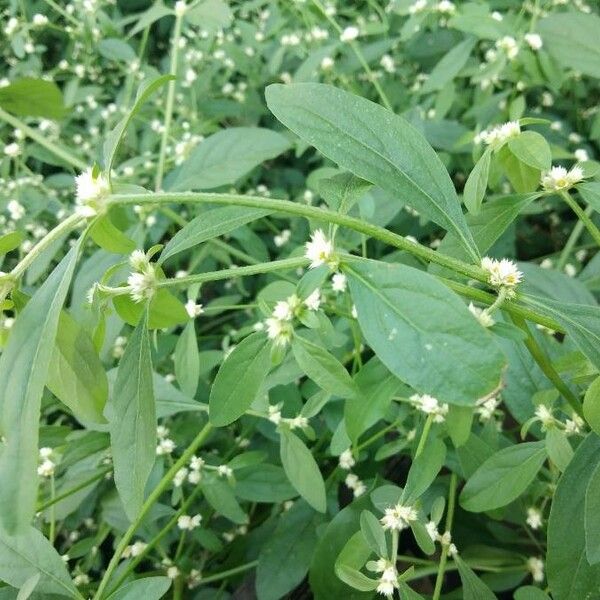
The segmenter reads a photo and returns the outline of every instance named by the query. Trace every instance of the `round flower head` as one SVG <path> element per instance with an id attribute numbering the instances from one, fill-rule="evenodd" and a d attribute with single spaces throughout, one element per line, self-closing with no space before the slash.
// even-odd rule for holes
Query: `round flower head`
<path id="1" fill-rule="evenodd" d="M 489 257 L 484 257 L 481 262 L 481 267 L 488 272 L 489 278 L 489 283 L 494 287 L 504 287 L 513 288 L 521 282 L 523 274 L 517 269 L 517 265 L 512 261 L 508 259 L 497 260 Z"/>
<path id="2" fill-rule="evenodd" d="M 93 168 L 89 168 L 75 177 L 77 211 L 85 217 L 95 216 L 103 208 L 102 202 L 110 193 L 110 185 L 107 178 L 101 173 L 94 173 Z"/>
<path id="3" fill-rule="evenodd" d="M 563 166 L 555 166 L 542 176 L 541 183 L 543 188 L 547 191 L 555 191 L 566 190 L 582 180 L 584 176 L 583 170 L 578 166 L 574 166 L 568 172 Z"/>
<path id="4" fill-rule="evenodd" d="M 310 268 L 315 268 L 327 263 L 331 262 L 334 255 L 333 243 L 329 240 L 327 238 L 321 229 L 317 229 L 313 233 L 309 242 L 307 242 L 305 246 L 306 250 L 305 253 L 306 258 L 310 260 Z"/>

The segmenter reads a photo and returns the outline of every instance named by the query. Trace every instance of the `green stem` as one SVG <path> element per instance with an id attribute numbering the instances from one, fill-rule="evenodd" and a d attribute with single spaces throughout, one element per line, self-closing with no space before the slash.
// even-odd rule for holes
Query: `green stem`
<path id="1" fill-rule="evenodd" d="M 50 510 L 50 527 L 48 539 L 53 546 L 55 540 L 56 524 L 54 503 L 53 501 Z M 53 473 L 50 480 L 51 492 L 51 501 L 55 498 L 56 489 L 55 488 L 55 479 Z"/>
<path id="2" fill-rule="evenodd" d="M 429 414 L 425 422 L 415 454 L 414 458 L 415 460 L 419 457 L 423 450 L 425 446 L 427 439 L 429 433 L 432 425 L 434 416 L 433 414 Z"/>
<path id="3" fill-rule="evenodd" d="M 176 80 L 171 80 L 168 85 L 167 97 L 166 102 L 164 124 L 155 181 L 155 190 L 160 192 L 162 185 L 165 165 L 166 151 L 172 118 L 176 84 Z M 183 14 L 177 14 L 175 21 L 171 46 L 171 53 L 170 74 L 176 77 L 178 68 L 179 48 L 181 33 Z"/>
<path id="4" fill-rule="evenodd" d="M 95 474 L 90 478 L 62 493 L 57 495 L 52 495 L 50 499 L 38 505 L 37 512 L 41 512 L 66 498 L 87 487 L 96 481 L 102 478 L 112 469 L 107 468 Z"/>
<path id="5" fill-rule="evenodd" d="M 201 578 L 201 584 L 211 583 L 225 579 L 229 577 L 246 571 L 252 569 L 258 565 L 258 560 L 255 560 L 240 566 L 212 575 L 205 577 Z"/>
<path id="6" fill-rule="evenodd" d="M 447 532 L 451 532 L 455 506 L 455 501 L 457 485 L 457 477 L 455 473 L 451 473 L 450 486 L 448 496 L 448 507 L 446 519 L 445 530 Z M 444 544 L 442 547 L 440 562 L 438 568 L 435 586 L 433 596 L 433 600 L 439 600 L 443 581 L 446 569 L 446 566 L 449 549 L 449 544 Z"/>
<path id="7" fill-rule="evenodd" d="M 47 139 L 44 135 L 27 125 L 17 118 L 0 108 L 0 119 L 8 123 L 21 131 L 30 138 L 67 163 L 79 170 L 85 170 L 88 165 L 71 153 Z"/>
<path id="8" fill-rule="evenodd" d="M 134 534 L 151 508 L 170 484 L 178 471 L 188 462 L 196 450 L 205 440 L 211 431 L 213 427 L 207 423 L 197 435 L 181 456 L 170 468 L 144 502 L 140 511 L 136 519 L 127 530 L 121 539 L 111 559 L 97 590 L 93 600 L 100 600 L 103 596 L 112 575 L 118 564 L 124 550 L 129 543 Z"/>
<path id="9" fill-rule="evenodd" d="M 487 274 L 478 266 L 471 265 L 462 261 L 439 253 L 427 247 L 409 240 L 386 229 L 357 218 L 335 212 L 322 208 L 285 200 L 260 197 L 230 194 L 181 192 L 163 192 L 152 194 L 121 194 L 113 195 L 108 199 L 111 204 L 136 204 L 203 203 L 210 203 L 222 205 L 233 205 L 267 209 L 308 218 L 337 224 L 359 232 L 419 257 L 426 261 L 435 263 L 448 268 L 467 277 L 483 282 L 487 282 Z"/>
<path id="10" fill-rule="evenodd" d="M 569 404 L 574 411 L 582 418 L 584 418 L 582 407 L 580 402 L 571 390 L 563 381 L 552 365 L 551 361 L 532 335 L 526 322 L 522 317 L 511 315 L 513 322 L 525 332 L 527 336 L 524 342 L 531 355 L 542 371 Z"/>
<path id="11" fill-rule="evenodd" d="M 598 246 L 600 246 L 600 231 L 593 222 L 590 217 L 571 196 L 568 191 L 564 191 L 560 194 L 563 199 L 570 207 L 584 225 Z"/>
<path id="12" fill-rule="evenodd" d="M 575 246 L 581 235 L 585 226 L 583 220 L 578 220 L 573 229 L 562 251 L 561 252 L 556 266 L 557 270 L 562 271 L 566 265 L 567 261 L 572 253 Z M 594 210 L 592 206 L 588 206 L 584 212 L 590 218 Z"/>

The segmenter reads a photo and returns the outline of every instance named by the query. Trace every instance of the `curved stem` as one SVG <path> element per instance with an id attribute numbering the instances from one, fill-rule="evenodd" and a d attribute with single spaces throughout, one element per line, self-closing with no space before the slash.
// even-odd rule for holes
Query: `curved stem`
<path id="1" fill-rule="evenodd" d="M 104 597 L 104 593 L 109 582 L 118 564 L 122 554 L 128 544 L 136 531 L 151 508 L 172 481 L 178 471 L 186 464 L 197 449 L 205 440 L 213 428 L 208 422 L 197 435 L 181 456 L 171 467 L 163 477 L 145 501 L 136 519 L 127 530 L 121 539 L 112 557 L 101 581 L 93 600 L 99 600 Z"/>
<path id="2" fill-rule="evenodd" d="M 587 212 L 583 210 L 580 206 L 571 196 L 568 191 L 563 191 L 560 195 L 573 211 L 584 225 L 598 246 L 600 246 L 600 231 L 593 222 Z"/>
<path id="3" fill-rule="evenodd" d="M 415 461 L 419 457 L 423 450 L 425 446 L 433 421 L 434 415 L 429 413 L 425 422 L 419 441 L 415 454 L 414 459 Z"/>
<path id="4" fill-rule="evenodd" d="M 103 477 L 112 469 L 107 468 L 95 474 L 90 478 L 60 494 L 52 496 L 49 500 L 38 505 L 37 512 L 41 512 L 64 499 L 85 488 Z"/>
<path id="5" fill-rule="evenodd" d="M 578 220 L 573 229 L 563 249 L 560 254 L 556 267 L 557 270 L 562 271 L 564 268 L 568 259 L 572 253 L 575 246 L 585 227 L 583 221 Z M 584 211 L 586 215 L 590 216 L 593 212 L 593 208 L 589 205 Z"/>
<path id="6" fill-rule="evenodd" d="M 202 578 L 200 583 L 203 584 L 210 583 L 221 580 L 236 574 L 252 569 L 258 565 L 258 560 L 255 560 L 240 566 L 212 575 L 207 576 Z"/>

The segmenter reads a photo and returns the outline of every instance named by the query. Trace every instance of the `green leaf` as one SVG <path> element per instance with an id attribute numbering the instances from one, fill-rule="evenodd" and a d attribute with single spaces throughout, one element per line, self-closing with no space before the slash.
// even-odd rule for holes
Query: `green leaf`
<path id="1" fill-rule="evenodd" d="M 32 594 L 40 581 L 41 575 L 40 573 L 36 573 L 29 578 L 20 588 L 16 598 L 16 600 L 27 600 Z"/>
<path id="2" fill-rule="evenodd" d="M 524 586 L 517 589 L 514 594 L 514 600 L 551 600 L 550 596 L 547 595 L 544 591 L 539 588 L 532 586 Z"/>
<path id="3" fill-rule="evenodd" d="M 539 133 L 532 131 L 525 131 L 508 140 L 508 146 L 512 153 L 521 161 L 529 166 L 542 171 L 549 170 L 551 166 L 552 159 L 550 147 L 545 138 Z"/>
<path id="4" fill-rule="evenodd" d="M 541 442 L 529 442 L 513 445 L 498 451 L 484 462 L 468 480 L 460 495 L 460 503 L 463 508 L 471 512 L 482 512 L 505 506 L 520 496 L 532 482 L 546 459 L 545 443 Z"/>
<path id="5" fill-rule="evenodd" d="M 254 502 L 263 502 L 272 503 L 283 502 L 297 496 L 297 493 L 290 484 L 282 468 L 278 466 L 270 464 L 260 464 L 237 471 L 235 475 L 236 479 L 236 484 L 235 493 L 240 498 Z"/>
<path id="6" fill-rule="evenodd" d="M 232 127 L 218 132 L 204 139 L 191 153 L 184 163 L 170 174 L 165 181 L 166 189 L 172 191 L 210 189 L 233 183 L 265 161 L 276 157 L 289 148 L 289 141 L 280 134 L 266 129 L 255 127 Z"/>
<path id="7" fill-rule="evenodd" d="M 237 524 L 244 524 L 248 523 L 248 517 L 239 504 L 235 497 L 233 489 L 226 480 L 214 474 L 204 475 L 200 485 L 207 501 L 214 509 L 219 514 Z"/>
<path id="8" fill-rule="evenodd" d="M 600 212 L 600 182 L 585 182 L 577 186 L 577 189 L 584 200 L 588 204 L 597 212 Z"/>
<path id="9" fill-rule="evenodd" d="M 373 590 L 377 587 L 378 581 L 371 579 L 359 571 L 365 564 L 372 552 L 361 531 L 354 534 L 346 543 L 337 557 L 334 567 L 335 575 L 342 581 L 353 588 L 360 591 L 369 591 Z M 361 515 L 368 511 L 363 511 Z"/>
<path id="10" fill-rule="evenodd" d="M 181 389 L 184 393 L 193 398 L 195 395 L 198 385 L 200 369 L 200 362 L 194 322 L 192 319 L 185 327 L 177 341 L 174 354 L 174 359 L 175 375 Z"/>
<path id="11" fill-rule="evenodd" d="M 116 153 L 128 126 L 131 121 L 146 101 L 161 87 L 166 83 L 174 79 L 174 76 L 167 74 L 149 78 L 143 81 L 138 89 L 134 104 L 127 114 L 117 124 L 114 129 L 107 134 L 105 140 L 103 148 L 103 159 L 105 172 L 110 176 L 111 171 Z"/>
<path id="12" fill-rule="evenodd" d="M 62 94 L 57 85 L 53 82 L 40 79 L 28 78 L 23 78 L 4 87 L 0 88 L 0 107 L 9 112 L 18 116 L 40 117 L 50 119 L 61 119 L 65 113 Z"/>
<path id="13" fill-rule="evenodd" d="M 473 408 L 469 407 L 465 407 L 454 405 L 450 405 L 446 420 L 449 434 L 453 444 L 457 448 L 464 445 L 467 441 L 469 437 L 473 420 Z"/>
<path id="14" fill-rule="evenodd" d="M 16 230 L 0 236 L 0 255 L 3 255 L 19 247 L 24 238 L 23 232 Z"/>
<path id="15" fill-rule="evenodd" d="M 564 472 L 573 456 L 573 451 L 565 433 L 557 428 L 555 427 L 550 427 L 546 433 L 546 450 L 549 458 L 558 468 L 562 472 Z"/>
<path id="16" fill-rule="evenodd" d="M 587 560 L 590 565 L 595 565 L 600 563 L 600 465 L 597 465 L 594 470 L 585 493 L 585 508 L 584 516 L 585 530 L 586 552 Z"/>
<path id="17" fill-rule="evenodd" d="M 491 158 L 491 150 L 488 148 L 478 160 L 466 181 L 463 193 L 463 201 L 469 212 L 474 213 L 478 212 L 485 194 L 487 187 Z"/>
<path id="18" fill-rule="evenodd" d="M 160 600 L 170 588 L 172 581 L 168 577 L 156 576 L 138 579 L 129 582 L 125 584 L 110 595 L 106 600 Z"/>
<path id="19" fill-rule="evenodd" d="M 554 301 L 546 298 L 522 294 L 522 297 L 526 302 L 557 321 L 564 329 L 573 342 L 594 365 L 598 369 L 600 369 L 600 307 L 596 306 L 561 302 Z"/>
<path id="20" fill-rule="evenodd" d="M 122 40 L 117 38 L 106 38 L 99 41 L 96 48 L 101 55 L 109 60 L 125 62 L 130 62 L 135 61 L 137 57 L 134 49 L 129 44 Z"/>
<path id="21" fill-rule="evenodd" d="M 271 366 L 270 358 L 271 344 L 263 333 L 257 332 L 246 338 L 238 344 L 224 362 L 218 372 L 211 391 L 209 403 L 210 408 L 209 415 L 210 422 L 218 428 L 232 423 L 245 413 L 257 396 Z"/>
<path id="22" fill-rule="evenodd" d="M 331 394 L 347 398 L 354 397 L 358 391 L 355 383 L 343 365 L 330 353 L 322 347 L 299 335 L 295 335 L 292 341 L 292 349 L 294 357 L 302 370 L 320 387 Z"/>
<path id="23" fill-rule="evenodd" d="M 280 439 L 280 454 L 282 465 L 289 480 L 301 496 L 318 512 L 326 512 L 326 494 L 324 481 L 318 466 L 311 452 L 299 438 L 289 430 L 282 429 Z"/>
<path id="24" fill-rule="evenodd" d="M 590 385 L 585 394 L 583 405 L 583 410 L 585 418 L 588 424 L 596 434 L 600 434 L 600 377 L 597 377 Z"/>
<path id="25" fill-rule="evenodd" d="M 388 553 L 385 532 L 379 520 L 373 513 L 365 509 L 361 514 L 360 519 L 360 525 L 362 534 L 369 548 L 380 557 L 387 557 Z"/>
<path id="26" fill-rule="evenodd" d="M 344 415 L 346 431 L 353 444 L 357 442 L 360 435 L 385 416 L 385 413 L 391 402 L 393 397 L 402 386 L 401 382 L 385 367 L 377 357 L 374 357 L 362 367 L 354 379 L 359 391 L 354 397 L 347 399 L 344 405 Z"/>
<path id="27" fill-rule="evenodd" d="M 441 440 L 431 437 L 427 442 L 423 452 L 415 459 L 411 465 L 401 501 L 411 504 L 421 496 L 431 485 L 444 464 L 446 453 L 446 446 Z"/>
<path id="28" fill-rule="evenodd" d="M 161 329 L 168 328 L 185 323 L 190 319 L 182 302 L 177 298 L 166 288 L 159 288 L 155 293 L 150 301 L 149 310 L 148 327 L 151 329 Z M 113 296 L 113 303 L 118 314 L 125 322 L 134 327 L 139 323 L 145 310 L 145 304 L 142 302 L 136 302 L 128 295 Z"/>
<path id="29" fill-rule="evenodd" d="M 517 193 L 526 193 L 535 191 L 539 186 L 541 171 L 528 165 L 520 160 L 512 151 L 507 144 L 497 151 L 498 159 L 503 169 L 511 184 Z"/>
<path id="30" fill-rule="evenodd" d="M 454 559 L 458 567 L 459 573 L 463 587 L 463 600 L 495 600 L 496 596 L 489 588 L 457 554 Z"/>
<path id="31" fill-rule="evenodd" d="M 74 598 L 81 598 L 71 580 L 65 562 L 47 539 L 34 527 L 28 526 L 19 535 L 11 535 L 0 528 L 0 580 L 7 584 L 16 588 L 22 587 L 35 576 L 39 576 L 38 591 L 42 591 L 48 594 L 57 594 Z"/>
<path id="32" fill-rule="evenodd" d="M 278 600 L 293 590 L 305 577 L 311 562 L 312 556 L 318 540 L 317 529 L 323 522 L 323 516 L 313 511 L 304 501 L 299 501 L 288 511 L 279 516 L 275 531 L 271 534 L 262 547 L 260 552 L 256 574 L 256 589 L 258 600 Z"/>
<path id="33" fill-rule="evenodd" d="M 103 249 L 109 252 L 119 254 L 129 254 L 136 249 L 136 243 L 127 236 L 113 224 L 108 214 L 106 214 L 96 219 L 89 232 L 90 237 Z"/>
<path id="34" fill-rule="evenodd" d="M 76 417 L 83 422 L 100 423 L 106 423 L 103 412 L 108 396 L 108 383 L 105 371 L 92 340 L 86 330 L 81 327 L 69 314 L 63 311 L 60 315 L 55 349 L 51 359 L 46 384 L 52 393 L 71 409 Z"/>
<path id="35" fill-rule="evenodd" d="M 113 392 L 106 408 L 106 415 L 109 421 L 115 483 L 128 518 L 133 521 L 139 513 L 144 499 L 145 486 L 155 461 L 156 439 L 156 412 L 153 388 L 153 378 L 147 312 L 146 312 L 131 336 L 119 365 Z"/>
<path id="36" fill-rule="evenodd" d="M 324 84 L 300 83 L 288 85 L 273 84 L 266 89 L 267 106 L 281 122 L 341 167 L 406 201 L 423 215 L 456 235 L 469 253 L 471 259 L 479 261 L 479 254 L 465 221 L 452 182 L 440 160 L 421 134 L 403 118 L 368 100 Z"/>
<path id="37" fill-rule="evenodd" d="M 210 32 L 215 32 L 229 27 L 233 18 L 233 14 L 227 3 L 222 0 L 203 0 L 201 3 L 187 10 L 184 16 L 185 20 L 192 24 Z"/>
<path id="38" fill-rule="evenodd" d="M 358 570 L 343 564 L 336 565 L 336 574 L 343 582 L 360 591 L 367 592 L 377 589 L 378 581 L 370 578 Z"/>
<path id="39" fill-rule="evenodd" d="M 176 254 L 208 240 L 228 233 L 248 223 L 266 216 L 272 211 L 262 209 L 230 206 L 216 208 L 202 213 L 182 228 L 169 240 L 161 254 L 159 264 Z"/>
<path id="40" fill-rule="evenodd" d="M 0 430 L 4 439 L 0 449 L 0 505 L 12 509 L 0 511 L 0 521 L 9 533 L 25 529 L 33 517 L 37 491 L 38 433 L 41 399 L 53 354 L 61 310 L 66 297 L 76 264 L 81 243 L 81 238 L 52 272 L 19 314 L 11 331 L 8 342 L 0 357 Z"/>
<path id="41" fill-rule="evenodd" d="M 543 39 L 544 46 L 556 61 L 563 66 L 573 69 L 590 76 L 600 78 L 600 49 L 598 45 L 598 31 L 600 31 L 600 17 L 595 14 L 585 14 L 581 12 L 568 12 L 552 14 L 543 19 L 538 23 L 537 28 Z"/>
<path id="42" fill-rule="evenodd" d="M 168 15 L 172 15 L 173 11 L 165 6 L 162 0 L 158 0 L 149 8 L 140 14 L 135 26 L 130 29 L 127 33 L 127 38 L 131 38 L 151 25 L 158 20 Z"/>
<path id="43" fill-rule="evenodd" d="M 424 94 L 443 89 L 442 88 L 448 83 L 454 79 L 465 65 L 468 60 L 476 40 L 473 38 L 468 38 L 455 46 L 447 53 L 443 57 L 435 66 L 424 83 L 420 91 Z"/>
<path id="44" fill-rule="evenodd" d="M 568 467 L 559 480 L 552 501 L 548 526 L 547 577 L 552 597 L 556 600 L 571 600 L 595 597 L 600 586 L 600 565 L 589 565 L 586 554 L 586 545 L 585 498 L 587 489 L 600 461 L 600 438 L 591 432 L 579 446 Z"/>
<path id="45" fill-rule="evenodd" d="M 400 379 L 421 393 L 427 393 L 442 401 L 462 405 L 471 405 L 497 388 L 501 378 L 504 359 L 489 333 L 475 320 L 462 300 L 432 276 L 409 266 L 360 260 L 345 268 L 353 301 L 356 306 L 359 324 L 368 343 L 386 367 Z"/>

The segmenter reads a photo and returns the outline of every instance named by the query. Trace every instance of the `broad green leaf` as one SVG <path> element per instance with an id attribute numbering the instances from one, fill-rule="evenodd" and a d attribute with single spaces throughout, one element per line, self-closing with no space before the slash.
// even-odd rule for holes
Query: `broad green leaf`
<path id="1" fill-rule="evenodd" d="M 266 216 L 272 212 L 263 209 L 229 206 L 215 208 L 202 213 L 182 228 L 169 240 L 161 254 L 159 262 L 161 264 L 170 257 L 210 239 L 226 234 L 248 223 Z"/>
<path id="2" fill-rule="evenodd" d="M 586 551 L 587 560 L 590 565 L 595 565 L 600 563 L 600 465 L 597 465 L 594 470 L 585 493 L 585 508 L 584 517 L 585 529 Z"/>
<path id="3" fill-rule="evenodd" d="M 101 248 L 109 252 L 119 254 L 129 254 L 136 249 L 136 243 L 127 236 L 113 224 L 108 214 L 106 214 L 97 219 L 90 229 L 89 235 Z"/>
<path id="4" fill-rule="evenodd" d="M 592 432 L 579 446 L 568 467 L 559 480 L 553 496 L 548 526 L 548 540 L 546 569 L 550 595 L 555 600 L 572 600 L 595 597 L 600 586 L 600 564 L 591 565 L 587 562 L 586 547 L 585 498 L 587 489 L 600 461 L 600 438 Z"/>
<path id="5" fill-rule="evenodd" d="M 7 86 L 0 88 L 0 107 L 9 112 L 18 116 L 24 116 L 39 117 L 51 119 L 61 119 L 65 113 L 62 94 L 57 85 L 53 82 L 40 79 L 24 78 L 14 82 Z"/>
<path id="6" fill-rule="evenodd" d="M 595 433 L 600 435 L 600 377 L 597 377 L 590 385 L 585 394 L 583 405 L 583 410 L 586 421 Z"/>
<path id="7" fill-rule="evenodd" d="M 117 38 L 105 38 L 98 42 L 97 47 L 98 53 L 109 60 L 125 62 L 130 62 L 136 60 L 137 56 L 133 48 L 126 42 Z"/>
<path id="8" fill-rule="evenodd" d="M 364 575 L 360 571 L 373 551 L 365 539 L 362 530 L 354 534 L 346 543 L 337 557 L 334 566 L 336 576 L 342 581 L 356 590 L 365 591 L 370 591 L 376 588 L 378 582 Z M 362 511 L 361 518 L 364 513 L 369 511 Z"/>
<path id="9" fill-rule="evenodd" d="M 370 578 L 358 570 L 343 564 L 340 564 L 336 566 L 336 574 L 343 582 L 357 590 L 365 592 L 371 591 L 377 589 L 378 581 Z"/>
<path id="10" fill-rule="evenodd" d="M 495 600 L 496 596 L 489 588 L 458 555 L 453 558 L 457 565 L 463 588 L 462 595 L 463 600 Z"/>
<path id="11" fill-rule="evenodd" d="M 0 255 L 3 255 L 19 247 L 24 238 L 23 232 L 16 230 L 0 236 Z"/>
<path id="12" fill-rule="evenodd" d="M 161 87 L 166 83 L 174 79 L 173 75 L 166 74 L 147 79 L 142 82 L 137 92 L 136 98 L 132 107 L 126 115 L 119 122 L 112 131 L 107 134 L 103 148 L 103 159 L 105 172 L 110 176 L 111 171 L 116 153 L 127 128 L 129 124 L 145 102 Z"/>
<path id="13" fill-rule="evenodd" d="M 275 158 L 289 148 L 289 141 L 280 134 L 270 130 L 256 127 L 232 127 L 218 132 L 204 139 L 191 153 L 184 163 L 169 175 L 165 181 L 166 188 L 171 191 L 210 189 L 234 183 L 264 161 Z"/>
<path id="14" fill-rule="evenodd" d="M 354 445 L 361 434 L 372 426 L 380 419 L 384 417 L 393 397 L 401 387 L 401 382 L 393 375 L 389 371 L 377 357 L 373 357 L 370 361 L 363 366 L 355 377 L 355 382 L 358 387 L 358 392 L 354 397 L 347 399 L 344 405 L 344 416 L 347 433 Z"/>
<path id="15" fill-rule="evenodd" d="M 442 401 L 462 405 L 471 405 L 497 388 L 504 365 L 504 358 L 491 336 L 473 317 L 462 300 L 431 275 L 406 265 L 382 263 L 360 259 L 345 268 L 352 297 L 356 307 L 360 326 L 367 342 L 387 368 L 401 380 L 420 392 L 429 394 Z"/>
<path id="16" fill-rule="evenodd" d="M 198 386 L 200 366 L 200 362 L 194 321 L 190 320 L 182 332 L 177 341 L 174 354 L 174 359 L 175 375 L 181 389 L 184 393 L 193 398 L 194 397 Z"/>
<path id="17" fill-rule="evenodd" d="M 64 561 L 48 540 L 44 537 L 40 531 L 31 526 L 27 526 L 21 534 L 11 535 L 0 528 L 0 580 L 18 589 L 39 574 L 39 582 L 36 586 L 38 590 L 50 594 L 56 594 L 73 598 L 81 598 L 72 582 Z"/>
<path id="18" fill-rule="evenodd" d="M 128 518 L 133 521 L 139 513 L 143 502 L 146 483 L 155 461 L 156 439 L 156 411 L 153 388 L 153 378 L 147 312 L 146 312 L 129 339 L 123 356 L 120 361 L 113 390 L 105 411 L 109 424 L 115 483 Z"/>
<path id="19" fill-rule="evenodd" d="M 521 161 L 529 166 L 542 171 L 549 170 L 551 166 L 552 159 L 550 147 L 545 138 L 539 133 L 532 131 L 525 131 L 508 140 L 508 146 L 512 153 Z"/>
<path id="20" fill-rule="evenodd" d="M 35 293 L 18 316 L 11 331 L 8 342 L 0 357 L 0 430 L 4 439 L 0 451 L 0 505 L 12 509 L 0 511 L 0 523 L 11 533 L 24 530 L 33 517 L 37 491 L 38 433 L 41 399 L 53 354 L 60 315 L 74 271 L 82 238 L 67 254 Z"/>
<path id="21" fill-rule="evenodd" d="M 600 78 L 600 49 L 598 45 L 598 32 L 600 28 L 600 17 L 595 14 L 586 14 L 582 12 L 553 13 L 538 23 L 537 28 L 543 39 L 544 47 L 562 66 L 574 69 L 579 72 L 593 77 Z"/>
<path id="22" fill-rule="evenodd" d="M 370 548 L 372 552 L 376 553 L 380 557 L 387 557 L 388 553 L 385 532 L 379 520 L 373 513 L 365 509 L 361 514 L 360 519 L 361 532 L 367 544 Z"/>
<path id="23" fill-rule="evenodd" d="M 573 342 L 596 367 L 600 370 L 600 307 L 588 305 L 558 302 L 549 299 L 529 295 L 521 297 L 529 304 L 557 321 L 564 329 Z"/>
<path id="24" fill-rule="evenodd" d="M 470 173 L 465 184 L 463 195 L 464 204 L 471 213 L 478 213 L 480 207 L 486 192 L 489 174 L 491 155 L 491 150 L 488 148 L 479 159 Z"/>
<path id="25" fill-rule="evenodd" d="M 403 118 L 368 100 L 324 84 L 300 83 L 288 85 L 274 84 L 266 89 L 267 106 L 281 122 L 341 167 L 395 195 L 415 208 L 424 216 L 429 218 L 457 236 L 468 251 L 471 259 L 478 260 L 479 254 L 471 234 L 467 227 L 453 184 L 440 160 L 421 134 Z"/>
<path id="26" fill-rule="evenodd" d="M 442 89 L 448 83 L 454 79 L 465 65 L 468 60 L 476 40 L 473 38 L 468 38 L 455 46 L 436 64 L 421 88 L 421 93 L 425 94 Z"/>
<path id="27" fill-rule="evenodd" d="M 585 182 L 577 186 L 577 189 L 587 204 L 589 204 L 596 212 L 600 212 L 600 182 Z"/>
<path id="28" fill-rule="evenodd" d="M 218 372 L 211 391 L 209 403 L 210 408 L 209 417 L 212 424 L 218 427 L 224 426 L 233 422 L 243 415 L 255 399 L 269 371 L 271 364 L 270 358 L 271 344 L 263 333 L 257 332 L 246 338 L 238 344 L 224 362 Z"/>
<path id="29" fill-rule="evenodd" d="M 182 302 L 177 298 L 166 288 L 159 288 L 155 293 L 150 301 L 149 310 L 148 327 L 151 329 L 161 329 L 168 328 L 185 323 L 189 320 L 189 316 Z M 128 295 L 122 295 L 113 297 L 113 303 L 118 314 L 125 322 L 134 327 L 139 323 L 146 309 L 143 302 L 136 302 Z"/>
<path id="30" fill-rule="evenodd" d="M 232 12 L 228 4 L 223 0 L 202 0 L 200 3 L 187 10 L 184 17 L 190 24 L 201 27 L 204 30 L 211 32 L 219 31 L 228 27 L 231 23 L 233 16 Z"/>
<path id="31" fill-rule="evenodd" d="M 347 214 L 350 210 L 366 193 L 372 186 L 372 184 L 364 180 L 349 173 L 342 173 L 333 177 L 320 180 L 318 185 L 319 193 L 324 199 L 330 209 L 340 213 Z"/>
<path id="32" fill-rule="evenodd" d="M 524 586 L 517 589 L 514 594 L 514 600 L 552 600 L 544 591 L 537 587 L 531 586 Z"/>
<path id="33" fill-rule="evenodd" d="M 318 466 L 311 452 L 299 438 L 289 430 L 282 429 L 280 439 L 280 454 L 282 465 L 289 480 L 301 496 L 318 512 L 326 512 L 326 494 L 324 481 Z"/>
<path id="34" fill-rule="evenodd" d="M 213 474 L 205 475 L 200 483 L 204 495 L 209 504 L 214 508 L 216 512 L 233 522 L 239 524 L 244 524 L 248 523 L 248 517 L 239 504 L 235 497 L 233 489 L 226 479 Z"/>
<path id="35" fill-rule="evenodd" d="M 69 314 L 63 311 L 60 315 L 55 350 L 51 359 L 46 384 L 50 391 L 72 410 L 76 417 L 83 422 L 105 423 L 103 412 L 108 396 L 108 384 L 105 371 L 92 340 L 86 330 L 81 327 Z"/>
<path id="36" fill-rule="evenodd" d="M 173 11 L 165 6 L 162 0 L 157 0 L 152 6 L 142 13 L 140 13 L 136 25 L 127 32 L 127 38 L 131 38 L 151 25 L 158 20 L 168 15 L 172 15 Z"/>
<path id="37" fill-rule="evenodd" d="M 238 497 L 248 501 L 274 503 L 285 501 L 297 496 L 297 492 L 290 484 L 283 469 L 277 465 L 267 464 L 260 464 L 251 467 L 245 468 L 235 473 L 236 481 L 235 493 Z"/>
<path id="38" fill-rule="evenodd" d="M 554 426 L 547 430 L 545 441 L 547 454 L 549 458 L 558 468 L 562 472 L 564 472 L 573 456 L 573 451 L 570 443 L 565 433 Z"/>
<path id="39" fill-rule="evenodd" d="M 261 548 L 256 575 L 256 590 L 258 600 L 278 600 L 293 590 L 305 578 L 315 548 L 318 540 L 317 529 L 323 522 L 323 516 L 313 511 L 304 501 L 297 501 L 290 510 L 284 513 L 279 517 L 276 529 Z"/>
<path id="40" fill-rule="evenodd" d="M 482 512 L 505 506 L 520 496 L 532 482 L 546 459 L 546 452 L 544 442 L 526 442 L 507 447 L 497 452 L 484 462 L 468 480 L 460 495 L 460 503 L 463 508 L 471 512 Z"/>
<path id="41" fill-rule="evenodd" d="M 167 577 L 159 576 L 147 577 L 128 582 L 123 585 L 109 596 L 106 600 L 161 600 L 164 596 L 171 586 L 172 580 Z"/>
<path id="42" fill-rule="evenodd" d="M 427 442 L 423 451 L 413 462 L 410 468 L 401 501 L 412 504 L 428 489 L 435 479 L 444 464 L 446 453 L 446 446 L 441 440 L 431 437 Z"/>
<path id="43" fill-rule="evenodd" d="M 450 405 L 446 420 L 450 437 L 455 447 L 459 447 L 465 444 L 469 437 L 473 420 L 473 408 L 469 407 L 465 407 L 454 405 Z"/>
<path id="44" fill-rule="evenodd" d="M 292 349 L 294 357 L 302 370 L 320 387 L 331 394 L 347 398 L 354 397 L 358 391 L 355 383 L 343 365 L 330 353 L 321 346 L 310 341 L 299 335 L 295 335 L 292 341 Z"/>
<path id="45" fill-rule="evenodd" d="M 535 191 L 539 186 L 541 170 L 530 166 L 519 159 L 506 144 L 497 153 L 497 157 L 505 173 L 511 184 L 517 193 L 527 193 Z"/>

